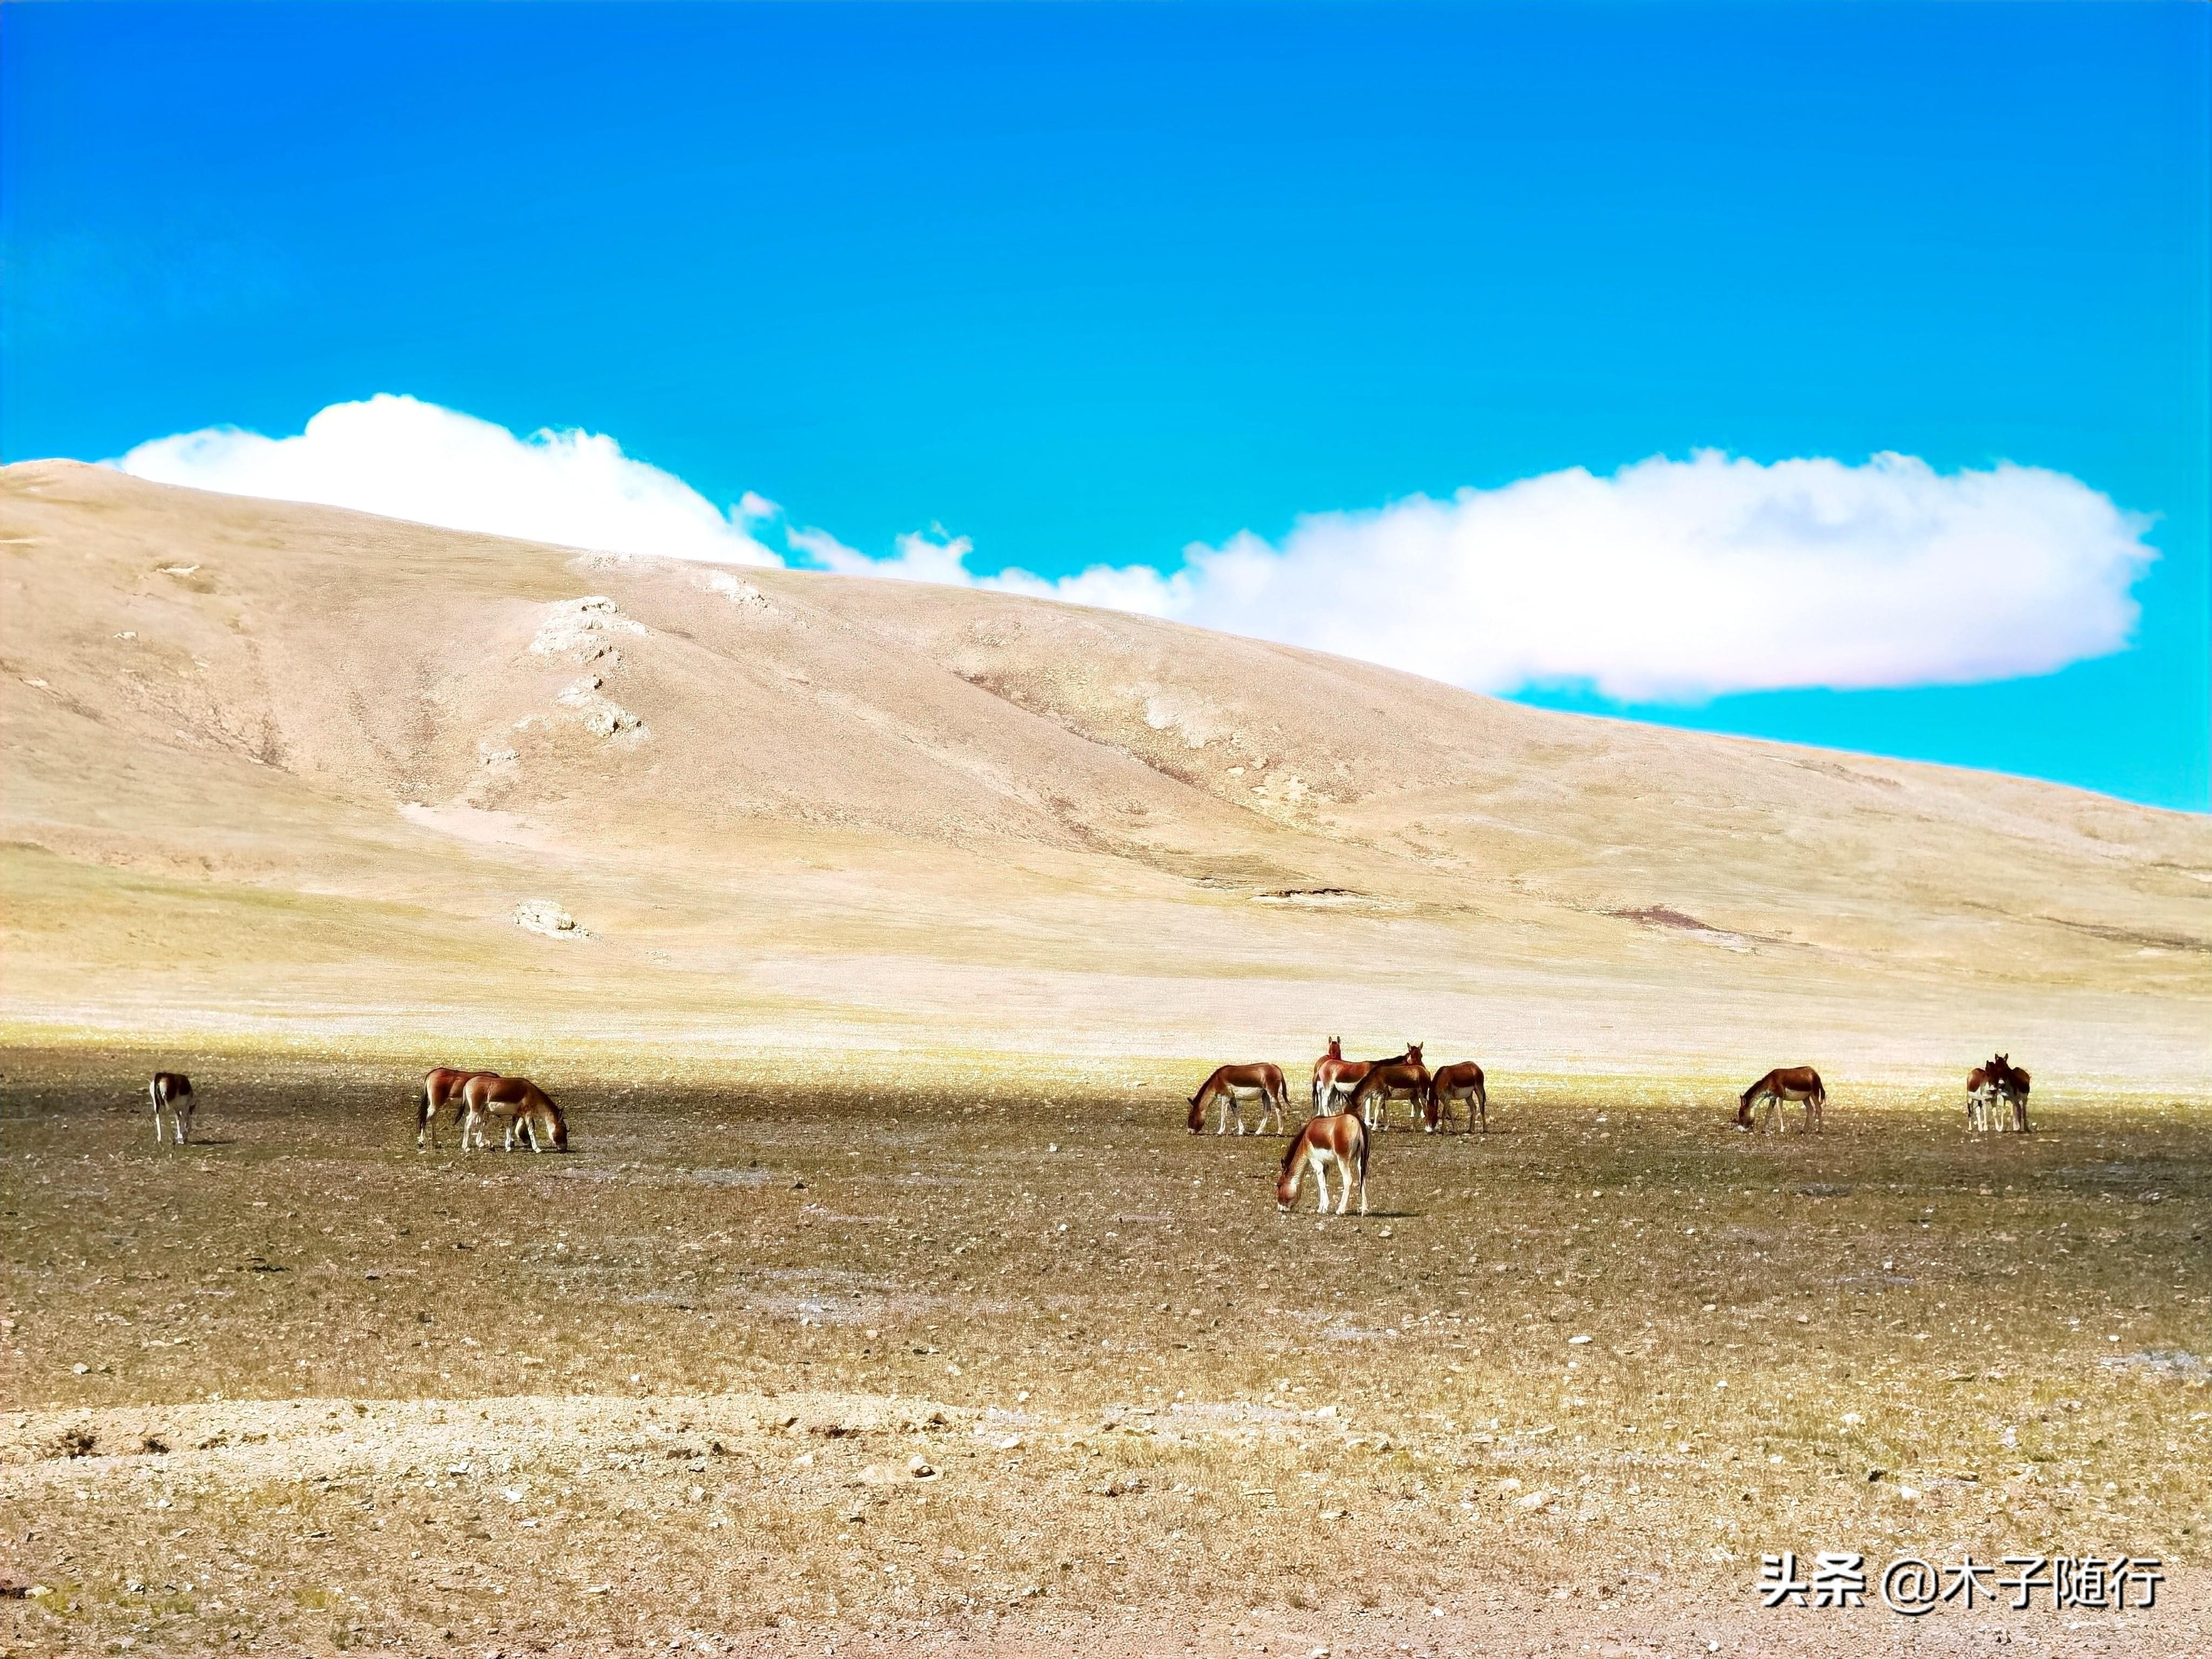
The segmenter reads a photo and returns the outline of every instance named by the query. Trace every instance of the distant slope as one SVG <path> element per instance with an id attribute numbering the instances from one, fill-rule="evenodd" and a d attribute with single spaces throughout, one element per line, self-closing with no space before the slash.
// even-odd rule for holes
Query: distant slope
<path id="1" fill-rule="evenodd" d="M 913 1042 L 1182 1054 L 1410 1035 L 1522 1061 L 1764 1064 L 1838 1053 L 1865 1066 L 1949 1066 L 2020 1035 L 2106 1076 L 2202 1079 L 2212 1012 L 2212 824 L 2014 779 L 1534 711 L 1376 667 L 1146 619 L 965 590 L 580 554 L 325 509 L 181 491 L 65 462 L 0 470 L 0 711 L 7 739 L 8 1011 L 13 1021 L 206 1028 L 684 1034 L 695 1042 Z M 546 939 L 514 926 L 514 905 L 542 896 L 568 907 L 590 939 Z"/>

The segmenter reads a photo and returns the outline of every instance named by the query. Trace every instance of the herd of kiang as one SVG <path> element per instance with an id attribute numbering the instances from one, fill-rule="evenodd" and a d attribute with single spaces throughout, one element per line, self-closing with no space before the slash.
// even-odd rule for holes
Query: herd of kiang
<path id="1" fill-rule="evenodd" d="M 459 1129 L 464 1152 L 487 1148 L 486 1127 L 496 1123 L 503 1128 L 503 1150 L 513 1152 L 520 1142 L 526 1142 L 532 1152 L 569 1151 L 566 1117 L 544 1091 L 528 1079 L 439 1066 L 426 1073 L 416 1102 L 417 1151 L 437 1146 L 437 1114 L 450 1108 Z"/>
<path id="2" fill-rule="evenodd" d="M 1366 1214 L 1370 1136 L 1387 1127 L 1389 1104 L 1404 1101 L 1424 1132 L 1434 1133 L 1457 1106 L 1464 1109 L 1467 1133 L 1488 1130 L 1486 1080 L 1481 1065 L 1468 1060 L 1430 1070 L 1419 1042 L 1385 1060 L 1347 1060 L 1340 1038 L 1331 1037 L 1327 1052 L 1313 1066 L 1308 1121 L 1291 1136 L 1276 1180 L 1278 1209 L 1290 1211 L 1310 1174 L 1318 1188 L 1317 1212 L 1330 1213 L 1332 1176 L 1340 1182 L 1334 1212 L 1346 1214 L 1356 1192 L 1361 1214 Z M 1284 1072 L 1272 1061 L 1218 1066 L 1188 1101 L 1188 1128 L 1197 1135 L 1218 1106 L 1217 1133 L 1245 1133 L 1245 1108 L 1257 1105 L 1254 1133 L 1265 1133 L 1271 1117 L 1285 1131 L 1289 1129 L 1289 1096 Z M 1784 1127 L 1778 1115 L 1786 1103 L 1802 1105 L 1805 1133 L 1823 1128 L 1826 1090 L 1816 1069 L 1803 1066 L 1772 1069 L 1740 1095 L 1735 1124 L 1746 1131 Z M 1997 1129 L 2027 1133 L 2030 1075 L 2001 1054 L 1969 1073 L 1966 1118 L 1970 1133 Z"/>
<path id="3" fill-rule="evenodd" d="M 569 1149 L 568 1126 L 561 1109 L 532 1080 L 486 1071 L 465 1071 L 441 1066 L 424 1075 L 416 1100 L 416 1149 L 437 1147 L 437 1115 L 450 1108 L 465 1152 L 488 1148 L 487 1127 L 497 1124 L 503 1131 L 503 1149 L 512 1151 L 522 1143 L 536 1152 L 567 1152 Z M 196 1101 L 191 1079 L 182 1073 L 156 1071 L 149 1085 L 158 1146 L 167 1139 L 180 1146 L 188 1143 Z"/>
<path id="4" fill-rule="evenodd" d="M 1420 1128 L 1431 1133 L 1462 1108 L 1468 1133 L 1489 1131 L 1486 1079 L 1482 1066 L 1470 1060 L 1430 1069 L 1418 1042 L 1384 1060 L 1346 1060 L 1340 1039 L 1333 1037 L 1312 1070 L 1308 1115 L 1283 1157 L 1277 1182 L 1277 1205 L 1287 1212 L 1310 1174 L 1316 1181 L 1319 1212 L 1330 1213 L 1332 1177 L 1340 1185 L 1334 1211 L 1346 1214 L 1355 1194 L 1365 1214 L 1370 1134 L 1386 1127 L 1390 1104 L 1405 1102 Z M 489 1149 L 489 1127 L 501 1127 L 503 1150 L 564 1152 L 570 1149 L 566 1116 L 546 1092 L 529 1079 L 441 1066 L 426 1073 L 415 1101 L 417 1150 L 436 1149 L 439 1115 L 451 1111 L 464 1152 Z M 1258 1106 L 1253 1133 L 1290 1129 L 1290 1099 L 1284 1072 L 1271 1061 L 1217 1066 L 1188 1101 L 1188 1128 L 1197 1135 L 1218 1106 L 1217 1133 L 1244 1133 L 1246 1107 Z M 2000 1054 L 1969 1073 L 1966 1119 L 1969 1131 L 2028 1131 L 2029 1073 Z M 1741 1129 L 1776 1127 L 1784 1104 L 1802 1104 L 1805 1133 L 1821 1129 L 1827 1091 L 1814 1067 L 1772 1069 L 1740 1095 L 1735 1122 Z M 186 1145 L 196 1103 L 190 1078 L 162 1070 L 149 1084 L 157 1140 Z"/>

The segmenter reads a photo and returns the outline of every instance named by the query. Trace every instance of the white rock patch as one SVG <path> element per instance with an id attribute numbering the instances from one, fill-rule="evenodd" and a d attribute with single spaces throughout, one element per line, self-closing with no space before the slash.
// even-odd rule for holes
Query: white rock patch
<path id="1" fill-rule="evenodd" d="M 553 938 L 574 939 L 590 938 L 590 934 L 578 925 L 573 916 L 553 900 L 531 897 L 518 903 L 514 913 L 514 921 L 525 930 Z"/>
<path id="2" fill-rule="evenodd" d="M 589 662 L 612 650 L 610 635 L 621 633 L 644 636 L 650 632 L 641 623 L 623 615 L 612 599 L 605 596 L 592 595 L 551 603 L 529 648 L 533 653 L 551 655 L 574 653 L 580 661 Z"/>
<path id="3" fill-rule="evenodd" d="M 611 640 L 617 635 L 647 635 L 650 630 L 622 613 L 612 599 L 604 595 L 591 595 L 551 604 L 529 649 L 535 654 L 568 655 L 582 664 L 597 663 L 610 671 L 619 665 L 620 657 Z M 585 728 L 605 738 L 631 733 L 641 738 L 649 734 L 641 716 L 602 695 L 603 675 L 592 672 L 557 694 L 556 702 L 576 713 Z"/>
<path id="4" fill-rule="evenodd" d="M 707 585 L 710 590 L 726 598 L 741 606 L 771 613 L 776 609 L 764 593 L 752 585 L 726 572 L 715 572 L 708 577 Z"/>
<path id="5" fill-rule="evenodd" d="M 593 674 L 562 691 L 556 699 L 561 705 L 578 710 L 586 728 L 602 737 L 610 738 L 625 732 L 647 735 L 641 717 L 599 694 L 600 678 Z"/>

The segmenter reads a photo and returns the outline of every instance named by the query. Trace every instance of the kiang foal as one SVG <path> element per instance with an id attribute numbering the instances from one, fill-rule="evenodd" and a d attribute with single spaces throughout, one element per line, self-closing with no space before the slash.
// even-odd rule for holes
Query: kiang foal
<path id="1" fill-rule="evenodd" d="M 1788 1102 L 1802 1102 L 1805 1108 L 1804 1128 L 1808 1133 L 1822 1127 L 1822 1111 L 1825 1103 L 1825 1087 L 1817 1072 L 1809 1066 L 1773 1069 L 1741 1095 L 1736 1127 L 1754 1129 L 1756 1106 L 1765 1103 L 1768 1122 L 1779 1125 L 1779 1108 Z"/>
<path id="2" fill-rule="evenodd" d="M 1255 1132 L 1264 1132 L 1269 1115 L 1276 1116 L 1279 1127 L 1286 1128 L 1288 1107 L 1286 1084 L 1281 1068 L 1269 1062 L 1218 1066 L 1190 1099 L 1188 1127 L 1193 1134 L 1202 1133 L 1206 1114 L 1218 1099 L 1222 1103 L 1221 1121 L 1216 1133 L 1226 1133 L 1233 1109 L 1238 1135 L 1244 1134 L 1243 1109 L 1248 1100 L 1263 1103 Z"/>
<path id="3" fill-rule="evenodd" d="M 496 1119 L 505 1121 L 504 1150 L 514 1151 L 518 1133 L 526 1137 L 533 1152 L 569 1151 L 564 1116 L 550 1097 L 530 1079 L 481 1073 L 470 1077 L 461 1087 L 464 1112 L 461 1131 L 462 1149 L 466 1152 L 488 1146 L 482 1123 Z"/>
<path id="4" fill-rule="evenodd" d="M 1310 1170 L 1318 1187 L 1318 1214 L 1330 1213 L 1329 1172 L 1334 1169 L 1342 1176 L 1343 1187 L 1336 1213 L 1346 1213 L 1356 1182 L 1363 1216 L 1369 1211 L 1366 1188 L 1369 1141 L 1366 1126 L 1355 1111 L 1311 1118 L 1296 1135 L 1282 1162 L 1276 1187 L 1279 1210 L 1287 1214 L 1297 1200 L 1305 1175 Z"/>

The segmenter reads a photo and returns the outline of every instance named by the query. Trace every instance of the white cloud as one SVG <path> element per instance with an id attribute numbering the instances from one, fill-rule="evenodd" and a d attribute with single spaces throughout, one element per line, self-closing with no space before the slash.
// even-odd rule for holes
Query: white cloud
<path id="1" fill-rule="evenodd" d="M 964 586 L 995 585 L 991 579 L 979 579 L 967 569 L 964 562 L 973 546 L 969 538 L 946 538 L 940 529 L 933 535 L 910 532 L 895 538 L 896 554 L 878 560 L 845 544 L 827 532 L 811 527 L 789 531 L 787 538 L 791 546 L 835 573 Z"/>
<path id="2" fill-rule="evenodd" d="M 1711 453 L 1639 462 L 1604 478 L 1575 468 L 1501 487 L 1301 519 L 1278 545 L 1246 532 L 1218 546 L 1189 545 L 1179 569 L 1100 565 L 1053 580 L 1013 568 L 987 576 L 970 571 L 971 542 L 937 529 L 900 536 L 892 556 L 876 559 L 817 528 L 790 526 L 778 504 L 749 490 L 726 515 L 675 477 L 623 456 L 612 438 L 569 431 L 519 439 L 501 427 L 410 398 L 383 396 L 325 409 L 296 439 L 211 429 L 142 444 L 117 464 L 137 476 L 234 493 L 328 502 L 421 521 L 611 550 L 749 563 L 786 562 L 754 533 L 780 534 L 794 556 L 834 572 L 981 587 L 1149 614 L 1394 665 L 1479 690 L 1582 684 L 1624 702 L 1682 701 L 1747 690 L 1965 684 L 2045 672 L 2124 647 L 2138 614 L 2129 591 L 2155 555 L 2142 539 L 2150 522 L 2066 474 L 2009 465 L 1944 475 L 1914 458 L 1885 453 L 1857 466 L 1820 458 L 1761 464 Z"/>
<path id="3" fill-rule="evenodd" d="M 728 516 L 675 476 L 625 456 L 611 436 L 545 430 L 522 439 L 498 425 L 410 398 L 380 394 L 365 402 L 334 404 L 313 416 L 301 435 L 276 440 L 234 428 L 210 428 L 142 443 L 112 465 L 139 477 L 227 493 L 351 507 L 432 525 L 598 550 L 750 564 L 781 562 L 745 526 L 775 514 L 774 504 L 749 493 Z"/>
<path id="4" fill-rule="evenodd" d="M 1393 665 L 1472 689 L 1504 692 L 1533 685 L 1584 684 L 1618 701 L 1685 701 L 1730 692 L 1815 687 L 1854 689 L 1979 682 L 2041 673 L 2125 646 L 2139 612 L 2129 590 L 2156 555 L 2142 539 L 2150 523 L 2069 476 L 2007 464 L 1944 476 L 1915 458 L 1884 453 L 1859 466 L 1818 458 L 1765 465 L 1704 452 L 1684 462 L 1655 457 L 1601 478 L 1577 468 L 1437 501 L 1419 496 L 1374 511 L 1304 517 L 1278 546 L 1244 533 L 1216 548 L 1194 544 L 1172 577 L 1144 568 L 1097 568 L 1048 585 L 1028 577 L 988 584 L 1140 611 Z"/>

